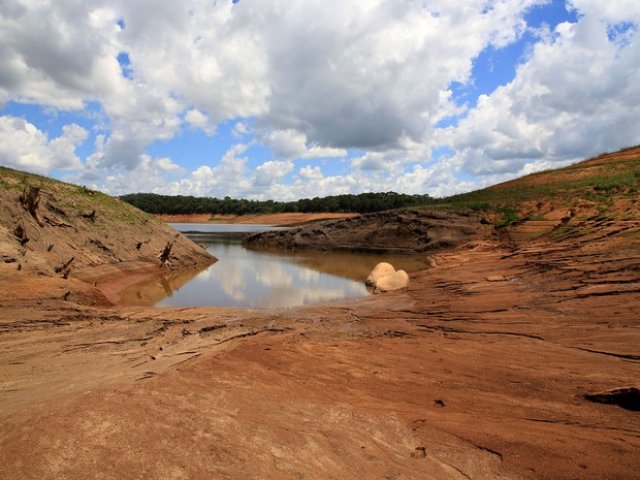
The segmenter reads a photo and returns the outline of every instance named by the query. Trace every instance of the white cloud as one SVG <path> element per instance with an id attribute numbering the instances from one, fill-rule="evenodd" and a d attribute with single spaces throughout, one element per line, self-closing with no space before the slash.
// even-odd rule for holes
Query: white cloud
<path id="1" fill-rule="evenodd" d="M 371 152 L 355 159 L 352 163 L 353 167 L 358 169 L 367 170 L 386 170 L 392 168 L 393 164 L 390 162 L 385 162 L 385 157 L 384 153 L 380 152 Z"/>
<path id="2" fill-rule="evenodd" d="M 267 118 L 271 125 L 302 131 L 312 143 L 337 148 L 385 149 L 398 146 L 401 138 L 406 137 L 419 142 L 429 135 L 442 107 L 442 98 L 452 80 L 468 81 L 472 59 L 489 44 L 503 45 L 523 31 L 522 14 L 526 7 L 535 3 L 522 1 L 473 3 L 447 2 L 388 2 L 371 0 L 366 2 L 322 1 L 310 2 L 287 2 L 287 15 L 282 18 L 266 15 L 269 21 L 263 28 L 269 62 L 273 67 L 270 72 L 271 93 Z"/>
<path id="3" fill-rule="evenodd" d="M 86 140 L 88 133 L 85 129 L 75 124 L 70 124 L 63 127 L 62 134 L 58 137 L 51 139 L 34 125 L 24 119 L 11 116 L 0 116 L 0 164 L 6 166 L 42 173 L 47 173 L 54 169 L 71 169 L 80 168 L 82 164 L 76 153 L 76 149 Z"/>
<path id="4" fill-rule="evenodd" d="M 315 145 L 308 146 L 306 134 L 292 129 L 287 129 L 283 130 L 274 130 L 261 137 L 261 141 L 265 144 L 270 147 L 274 154 L 277 158 L 298 159 L 318 158 L 345 157 L 349 153 L 344 149 L 322 147 Z"/>
<path id="5" fill-rule="evenodd" d="M 309 165 L 302 167 L 299 171 L 299 176 L 303 179 L 307 181 L 319 180 L 323 178 L 323 175 L 320 167 L 315 167 Z"/>
<path id="6" fill-rule="evenodd" d="M 456 150 L 457 163 L 467 172 L 474 175 L 488 175 L 494 180 L 516 176 L 551 166 L 551 162 L 565 163 L 635 143 L 640 137 L 640 125 L 636 120 L 640 114 L 640 41 L 637 28 L 640 21 L 640 2 L 626 2 L 626 9 L 617 2 L 598 2 L 594 0 L 574 0 L 572 4 L 580 15 L 578 22 L 560 24 L 552 34 L 535 45 L 527 62 L 519 67 L 515 79 L 489 96 L 481 96 L 476 107 L 458 126 L 447 129 L 441 138 Z M 621 38 L 611 35 L 612 27 L 624 19 L 635 23 L 635 27 L 625 29 Z"/>
<path id="7" fill-rule="evenodd" d="M 232 130 L 232 135 L 237 138 L 240 138 L 251 133 L 251 131 L 249 127 L 243 122 L 236 122 Z"/>
<path id="8" fill-rule="evenodd" d="M 157 183 L 153 191 L 158 193 L 179 194 L 187 194 L 201 196 L 223 197 L 227 195 L 235 197 L 240 197 L 239 193 L 249 189 L 253 183 L 246 176 L 246 166 L 247 158 L 241 155 L 245 153 L 248 147 L 246 144 L 235 144 L 225 153 L 217 166 L 202 165 L 192 172 L 190 176 L 174 182 Z"/>
<path id="9" fill-rule="evenodd" d="M 113 195 L 121 195 L 126 193 L 156 191 L 161 186 L 166 184 L 168 175 L 173 175 L 183 170 L 167 157 L 155 158 L 143 153 L 134 168 L 130 169 L 115 167 L 105 171 L 89 164 L 79 175 L 69 175 L 65 180 L 76 183 L 88 185 L 93 188 L 108 192 Z"/>
<path id="10" fill-rule="evenodd" d="M 206 114 L 205 114 L 199 110 L 195 109 L 191 109 L 186 113 L 185 118 L 186 122 L 193 127 L 202 129 L 206 129 L 209 124 L 209 120 Z"/>
<path id="11" fill-rule="evenodd" d="M 3 66 L 0 76 L 0 91 L 3 97 L 44 104 L 66 109 L 80 109 L 85 100 L 103 97 L 111 92 L 119 80 L 120 70 L 116 60 L 117 48 L 114 42 L 115 20 L 113 10 L 99 6 L 99 1 L 94 7 L 82 2 L 68 2 L 63 6 L 46 2 L 25 2 L 7 1 L 2 4 L 0 17 L 0 61 Z"/>
<path id="12" fill-rule="evenodd" d="M 489 44 L 502 45 L 514 39 L 523 30 L 522 15 L 525 8 L 544 0 L 486 1 L 481 4 L 434 1 L 427 6 L 410 0 L 387 2 L 380 0 L 345 1 L 335 0 L 232 2 L 165 0 L 161 5 L 150 0 L 134 2 L 100 0 L 82 3 L 72 2 L 9 3 L 1 14 L 0 54 L 4 67 L 0 79 L 1 97 L 27 100 L 63 108 L 81 108 L 85 100 L 101 101 L 112 122 L 112 133 L 105 147 L 105 166 L 121 163 L 132 169 L 147 143 L 175 135 L 182 111 L 190 104 L 195 110 L 208 112 L 213 123 L 232 118 L 258 117 L 270 129 L 296 131 L 304 135 L 307 157 L 340 156 L 346 147 L 379 148 L 397 144 L 404 136 L 419 142 L 430 130 L 451 80 L 468 80 L 472 59 Z M 130 59 L 129 75 L 123 75 L 115 57 L 125 51 Z M 124 30 L 116 24 L 123 18 Z M 49 18 L 44 29 L 41 18 Z"/>
<path id="13" fill-rule="evenodd" d="M 256 171 L 254 183 L 257 186 L 263 186 L 268 185 L 276 181 L 281 179 L 292 171 L 294 167 L 293 163 L 290 161 L 268 161 L 256 167 Z"/>

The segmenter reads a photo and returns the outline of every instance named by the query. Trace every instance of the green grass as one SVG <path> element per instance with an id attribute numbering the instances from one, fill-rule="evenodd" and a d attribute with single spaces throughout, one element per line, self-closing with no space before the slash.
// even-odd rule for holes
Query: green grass
<path id="1" fill-rule="evenodd" d="M 507 223 L 517 221 L 515 214 L 519 206 L 529 202 L 536 202 L 542 200 L 556 199 L 568 206 L 573 206 L 583 200 L 592 201 L 599 205 L 610 206 L 617 197 L 634 197 L 640 189 L 640 156 L 606 164 L 594 165 L 579 163 L 559 169 L 535 173 L 504 184 L 467 193 L 434 200 L 429 206 L 443 208 L 464 208 L 478 211 L 495 212 L 501 215 L 501 222 Z M 579 174 L 582 178 L 569 179 L 565 177 Z"/>
<path id="2" fill-rule="evenodd" d="M 497 209 L 497 212 L 501 215 L 496 225 L 498 227 L 503 227 L 511 225 L 521 220 L 521 218 L 517 211 L 512 208 L 508 207 L 502 207 Z"/>

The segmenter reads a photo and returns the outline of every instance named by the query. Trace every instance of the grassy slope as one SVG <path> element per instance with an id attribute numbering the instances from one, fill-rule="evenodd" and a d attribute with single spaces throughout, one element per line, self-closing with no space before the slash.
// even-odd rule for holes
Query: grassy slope
<path id="1" fill-rule="evenodd" d="M 150 221 L 156 222 L 153 216 L 147 214 L 114 197 L 84 187 L 62 182 L 38 175 L 23 172 L 0 166 L 0 188 L 6 192 L 16 191 L 19 195 L 26 187 L 38 187 L 49 197 L 55 197 L 57 206 L 65 211 L 69 210 L 77 213 L 82 212 L 86 213 L 96 210 L 99 214 L 94 225 L 99 228 L 101 224 L 100 218 L 109 218 L 122 221 L 131 224 L 138 224 Z M 44 202 L 48 198 L 43 198 Z"/>
<path id="2" fill-rule="evenodd" d="M 159 220 L 118 199 L 84 187 L 61 182 L 40 176 L 0 167 L 0 244 L 2 255 L 0 266 L 34 272 L 41 276 L 60 277 L 60 266 L 70 262 L 70 276 L 79 278 L 92 270 L 109 266 L 125 271 L 136 263 L 160 267 L 159 255 L 169 241 L 173 244 L 171 255 L 164 267 L 175 269 L 189 267 L 210 260 L 201 248 Z M 21 205 L 20 196 L 31 187 L 40 188 L 40 200 L 38 210 L 39 221 Z M 17 233 L 17 229 L 23 229 L 28 239 L 25 243 Z"/>
<path id="3" fill-rule="evenodd" d="M 439 206 L 447 208 L 470 208 L 499 214 L 499 220 L 505 224 L 518 221 L 524 218 L 542 220 L 551 210 L 572 209 L 579 211 L 583 219 L 613 219 L 632 220 L 637 217 L 637 208 L 628 208 L 628 203 L 635 204 L 640 190 L 640 145 L 613 153 L 604 155 L 563 168 L 536 173 L 484 189 L 443 199 L 437 202 Z"/>

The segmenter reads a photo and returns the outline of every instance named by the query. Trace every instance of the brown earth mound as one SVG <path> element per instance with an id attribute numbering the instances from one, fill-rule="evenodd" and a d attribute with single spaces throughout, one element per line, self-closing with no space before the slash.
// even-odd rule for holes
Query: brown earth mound
<path id="1" fill-rule="evenodd" d="M 375 213 L 344 219 L 319 222 L 286 230 L 257 233 L 246 237 L 242 243 L 247 247 L 253 249 L 286 249 L 351 250 L 369 252 L 407 253 L 419 253 L 455 247 L 472 240 L 483 238 L 491 234 L 492 229 L 483 224 L 481 215 L 471 212 L 457 212 L 430 210 L 404 210 Z"/>
<path id="2" fill-rule="evenodd" d="M 203 249 L 165 224 L 119 200 L 92 190 L 0 167 L 0 276 L 5 291 L 10 281 L 13 286 L 32 284 L 31 279 L 50 278 L 45 284 L 53 288 L 53 294 L 81 291 L 88 295 L 86 301 L 97 301 L 103 296 L 90 290 L 94 284 L 104 282 L 121 283 L 124 276 L 157 274 L 160 270 L 175 270 L 198 267 L 215 261 Z M 28 287 L 24 293 L 32 293 Z"/>

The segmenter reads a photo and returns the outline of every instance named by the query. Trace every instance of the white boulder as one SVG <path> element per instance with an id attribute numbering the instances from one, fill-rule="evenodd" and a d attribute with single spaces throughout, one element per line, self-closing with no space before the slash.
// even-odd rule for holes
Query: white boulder
<path id="1" fill-rule="evenodd" d="M 396 271 L 394 267 L 390 264 L 385 262 L 381 262 L 375 267 L 367 279 L 366 284 L 371 287 L 373 287 L 375 292 L 383 292 L 396 290 L 407 287 L 409 281 L 409 275 L 403 270 Z"/>
<path id="2" fill-rule="evenodd" d="M 366 281 L 366 286 L 375 286 L 378 281 L 382 278 L 386 276 L 394 274 L 396 271 L 394 267 L 390 263 L 382 262 L 376 265 L 368 277 Z"/>

